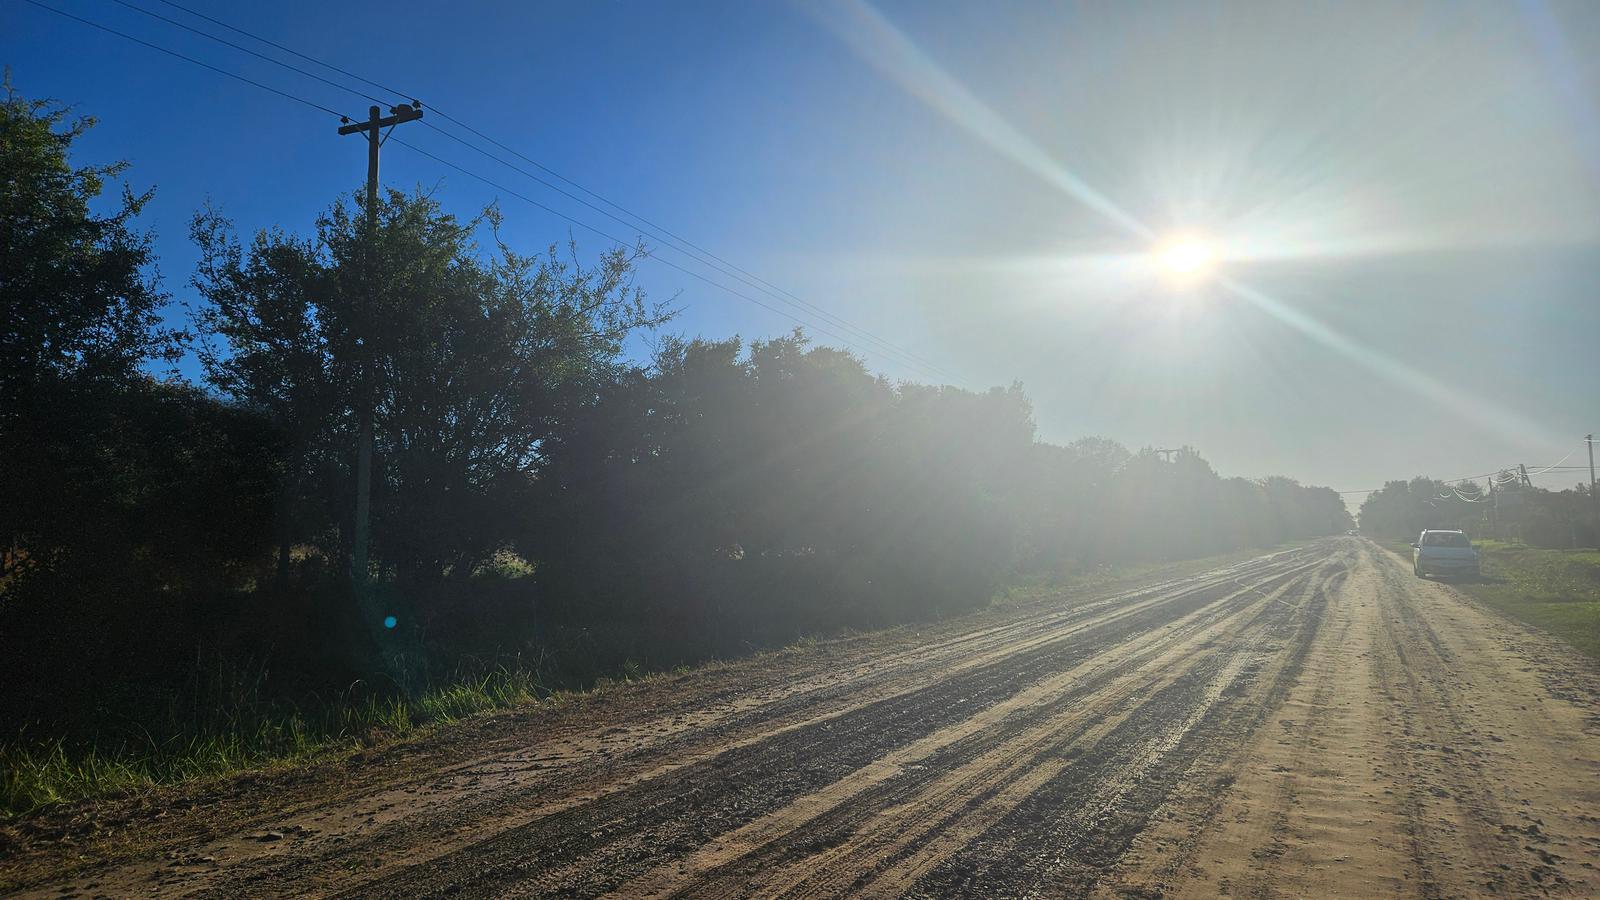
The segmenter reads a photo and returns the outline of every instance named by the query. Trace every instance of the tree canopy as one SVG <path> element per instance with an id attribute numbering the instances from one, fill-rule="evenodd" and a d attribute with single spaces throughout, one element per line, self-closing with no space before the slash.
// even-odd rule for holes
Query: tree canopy
<path id="1" fill-rule="evenodd" d="M 1369 494 L 1358 511 L 1362 532 L 1380 538 L 1414 540 L 1423 529 L 1461 529 L 1473 537 L 1525 542 L 1538 547 L 1565 548 L 1594 546 L 1596 538 L 1589 488 L 1582 483 L 1568 490 L 1552 491 L 1524 483 L 1518 471 L 1509 469 L 1492 476 L 1492 489 L 1470 481 L 1453 484 L 1423 476 L 1387 482 L 1382 489 Z"/>
<path id="2" fill-rule="evenodd" d="M 91 205 L 126 168 L 125 163 L 75 167 L 68 158 L 72 144 L 93 125 L 93 119 L 73 117 L 53 101 L 24 99 L 6 82 L 0 109 L 0 269 L 0 307 L 6 314 L 0 325 L 0 417 L 27 398 L 27 390 L 44 380 L 74 377 L 111 381 L 127 378 L 150 358 L 172 359 L 178 351 L 180 334 L 160 324 L 159 309 L 168 301 L 149 272 L 153 260 L 148 236 L 133 229 L 132 222 L 151 195 L 125 187 L 110 214 L 96 215 Z"/>
<path id="3" fill-rule="evenodd" d="M 443 211 L 433 197 L 386 192 L 370 242 L 355 207 L 341 200 L 317 221 L 314 236 L 300 239 L 278 230 L 262 231 L 243 247 L 224 218 L 212 212 L 196 217 L 192 232 L 203 256 L 194 284 L 208 303 L 198 318 L 205 333 L 220 339 L 202 352 L 208 382 L 226 398 L 269 414 L 291 438 L 289 502 L 307 518 L 298 529 L 346 537 L 313 539 L 332 557 L 347 547 L 357 393 L 365 364 L 375 417 L 374 548 L 377 565 L 409 584 L 470 572 L 501 545 L 554 436 L 624 368 L 619 354 L 628 333 L 666 321 L 669 314 L 630 285 L 635 254 L 618 249 L 588 267 L 551 249 L 539 256 L 524 256 L 497 239 L 493 257 L 484 258 L 472 237 L 478 226 L 497 222 L 494 210 L 466 223 Z"/>

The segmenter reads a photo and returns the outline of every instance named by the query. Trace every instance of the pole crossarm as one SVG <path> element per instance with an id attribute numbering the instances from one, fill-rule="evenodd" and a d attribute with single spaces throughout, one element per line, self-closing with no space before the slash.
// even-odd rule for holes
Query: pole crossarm
<path id="1" fill-rule="evenodd" d="M 423 119 L 423 112 L 420 104 L 414 100 L 412 104 L 401 104 L 390 108 L 391 116 L 383 117 L 374 116 L 363 122 L 348 122 L 337 129 L 339 135 L 345 135 L 393 126 L 402 123 Z"/>

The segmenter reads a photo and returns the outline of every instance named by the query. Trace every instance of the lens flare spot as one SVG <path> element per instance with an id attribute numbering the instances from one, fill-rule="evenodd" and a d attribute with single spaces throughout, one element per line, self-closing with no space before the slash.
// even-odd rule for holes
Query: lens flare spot
<path id="1" fill-rule="evenodd" d="M 386 629 L 393 629 L 397 627 L 398 619 L 393 615 L 388 615 L 383 620 L 383 624 Z"/>

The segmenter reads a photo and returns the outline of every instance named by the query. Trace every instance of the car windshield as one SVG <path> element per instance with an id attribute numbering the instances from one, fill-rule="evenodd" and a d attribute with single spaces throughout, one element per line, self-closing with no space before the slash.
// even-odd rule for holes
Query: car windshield
<path id="1" fill-rule="evenodd" d="M 1470 547 L 1470 541 L 1464 533 L 1456 532 L 1430 532 L 1424 534 L 1422 544 L 1426 546 L 1445 547 Z"/>

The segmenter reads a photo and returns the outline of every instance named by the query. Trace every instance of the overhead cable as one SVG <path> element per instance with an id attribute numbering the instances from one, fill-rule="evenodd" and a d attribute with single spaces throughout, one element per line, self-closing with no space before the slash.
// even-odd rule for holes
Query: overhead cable
<path id="1" fill-rule="evenodd" d="M 430 104 L 427 110 L 587 195 L 635 220 L 629 221 L 559 187 L 549 181 L 446 130 L 423 121 L 423 125 L 560 194 L 627 227 L 639 229 L 676 252 L 787 305 L 798 306 L 823 319 L 827 323 L 877 347 L 871 350 L 850 345 L 861 352 L 885 354 L 904 365 L 907 359 L 918 369 L 954 381 L 954 376 L 931 361 L 743 269 L 712 252 L 577 183 Z M 382 104 L 384 100 L 124 0 L 112 0 L 119 5 L 238 50 L 336 88 Z M 198 11 L 170 0 L 158 0 L 166 5 L 372 87 L 403 98 L 417 96 L 402 92 Z M 846 339 L 814 325 L 807 326 L 840 340 Z M 792 314 L 776 310 L 779 314 L 792 318 Z"/>

